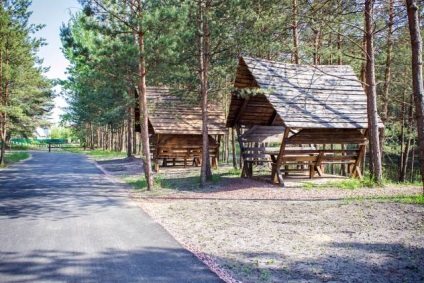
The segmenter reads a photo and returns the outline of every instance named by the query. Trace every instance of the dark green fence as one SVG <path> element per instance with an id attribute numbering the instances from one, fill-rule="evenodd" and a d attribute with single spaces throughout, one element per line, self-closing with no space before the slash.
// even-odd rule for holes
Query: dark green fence
<path id="1" fill-rule="evenodd" d="M 60 144 L 63 143 L 67 143 L 67 140 L 65 139 L 11 139 L 11 143 L 14 144 L 43 144 L 56 143 Z"/>

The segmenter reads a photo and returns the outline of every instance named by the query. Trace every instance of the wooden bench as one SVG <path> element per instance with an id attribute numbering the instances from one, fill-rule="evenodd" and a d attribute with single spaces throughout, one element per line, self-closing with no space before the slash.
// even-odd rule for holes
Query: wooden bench
<path id="1" fill-rule="evenodd" d="M 274 149 L 275 148 L 257 147 L 245 147 L 242 149 L 243 163 L 242 173 L 241 176 L 244 177 L 252 177 L 253 175 L 253 166 L 256 165 L 266 163 L 272 163 L 271 155 L 266 153 L 268 150 L 268 152 Z"/>
<path id="2" fill-rule="evenodd" d="M 306 148 L 298 147 L 291 147 L 290 150 L 286 150 L 287 154 L 284 155 L 281 171 L 286 174 L 290 172 L 300 172 L 309 171 L 312 177 L 313 168 L 312 165 L 316 165 L 318 160 L 319 152 L 310 147 Z M 275 147 L 245 147 L 242 153 L 244 162 L 242 172 L 242 177 L 253 177 L 253 166 L 258 164 L 269 163 L 275 167 L 275 165 L 279 151 L 279 149 Z"/>
<path id="3" fill-rule="evenodd" d="M 313 147 L 287 147 L 284 152 L 284 154 L 280 168 L 280 171 L 286 175 L 292 172 L 308 172 L 311 180 L 317 173 L 320 177 L 324 175 L 324 169 L 325 165 L 342 164 L 347 164 L 349 169 L 348 171 L 350 176 L 362 178 L 361 169 L 360 171 L 359 165 L 363 156 L 361 149 L 317 149 Z M 273 172 L 277 168 L 275 168 L 279 151 L 274 147 L 245 147 L 242 152 L 243 160 L 242 177 L 247 177 L 251 178 L 253 175 L 253 166 L 261 164 L 271 164 Z"/>
<path id="4" fill-rule="evenodd" d="M 324 165 L 341 164 L 348 164 L 350 176 L 357 176 L 362 179 L 361 171 L 359 167 L 363 154 L 360 149 L 348 150 L 342 150 L 308 149 L 294 150 L 290 148 L 287 148 L 284 153 L 283 159 L 281 172 L 302 171 L 309 171 L 309 176 L 312 180 L 317 173 L 320 177 L 324 175 Z M 309 169 L 303 170 L 299 168 L 288 168 L 289 165 L 307 165 Z M 273 158 L 276 162 L 276 157 Z M 273 164 L 275 167 L 275 162 Z"/>
<path id="5" fill-rule="evenodd" d="M 192 166 L 197 166 L 201 165 L 202 153 L 202 147 L 196 146 L 186 146 L 182 145 L 180 146 L 159 146 L 156 152 L 155 157 L 156 160 L 160 159 L 164 160 L 162 166 L 168 166 L 168 161 L 171 160 L 174 166 L 178 163 L 182 163 L 185 169 L 187 166 L 188 161 L 192 161 Z M 209 153 L 212 161 L 212 167 L 217 169 L 218 165 L 218 146 L 211 145 L 209 149 Z M 157 161 L 155 165 L 155 170 L 158 171 L 159 169 L 159 165 Z"/>

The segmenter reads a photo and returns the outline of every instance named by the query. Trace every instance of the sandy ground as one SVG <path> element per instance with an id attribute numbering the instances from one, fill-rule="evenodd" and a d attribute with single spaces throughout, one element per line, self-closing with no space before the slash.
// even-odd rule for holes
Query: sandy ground
<path id="1" fill-rule="evenodd" d="M 287 183 L 287 188 L 282 188 L 269 184 L 238 178 L 224 178 L 219 182 L 206 190 L 192 191 L 185 191 L 153 197 L 133 192 L 134 197 L 153 218 L 162 225 L 184 246 L 204 261 L 227 282 L 424 282 L 424 206 L 398 203 L 387 200 L 373 200 L 368 197 L 383 196 L 388 197 L 407 194 L 420 194 L 423 189 L 416 187 L 390 187 L 375 189 L 344 190 L 331 188 L 309 189 L 302 188 L 298 180 Z M 140 173 L 141 167 L 136 170 L 129 164 L 137 162 L 133 160 L 126 163 L 127 170 L 113 170 L 114 162 L 105 163 L 101 165 L 108 174 L 119 176 Z M 114 164 L 122 168 L 124 162 Z M 315 180 L 323 183 L 324 178 Z"/>

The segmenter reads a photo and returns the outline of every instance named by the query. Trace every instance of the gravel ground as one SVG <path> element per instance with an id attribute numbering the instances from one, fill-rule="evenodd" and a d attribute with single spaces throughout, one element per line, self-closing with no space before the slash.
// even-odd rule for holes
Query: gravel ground
<path id="1" fill-rule="evenodd" d="M 161 224 L 184 246 L 204 261 L 227 282 L 424 282 L 424 206 L 398 203 L 385 200 L 372 200 L 367 197 L 384 196 L 388 197 L 409 194 L 420 194 L 423 190 L 418 187 L 390 187 L 375 189 L 344 190 L 331 188 L 303 189 L 297 179 L 287 183 L 287 188 L 280 188 L 273 185 L 239 178 L 223 178 L 220 182 L 202 191 L 185 191 L 153 197 L 136 193 L 132 193 L 140 204 L 155 220 Z M 127 172 L 133 173 L 138 170 L 131 169 Z M 325 182 L 324 178 L 315 181 Z"/>

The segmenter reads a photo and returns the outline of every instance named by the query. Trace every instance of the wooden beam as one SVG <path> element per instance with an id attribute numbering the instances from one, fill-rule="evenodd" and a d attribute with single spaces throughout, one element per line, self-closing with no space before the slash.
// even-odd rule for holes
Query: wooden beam
<path id="1" fill-rule="evenodd" d="M 274 124 L 278 116 L 278 114 L 276 110 L 275 109 L 269 121 L 268 125 L 271 126 Z"/>
<path id="2" fill-rule="evenodd" d="M 250 99 L 250 96 L 249 96 L 245 98 L 242 104 L 239 108 L 237 115 L 233 122 L 231 127 L 233 127 L 237 124 L 244 113 L 247 107 L 248 103 Z"/>
<path id="3" fill-rule="evenodd" d="M 311 180 L 315 173 L 315 168 L 321 178 L 323 176 L 323 172 L 321 168 L 321 164 L 324 158 L 324 151 L 320 151 L 319 155 L 316 162 L 316 165 L 311 165 L 312 168 L 314 168 L 311 173 L 312 175 Z"/>
<path id="4" fill-rule="evenodd" d="M 280 168 L 282 163 L 285 149 L 286 145 L 286 142 L 290 132 L 290 128 L 286 127 L 284 133 L 278 157 L 276 163 L 273 164 L 272 180 L 274 183 L 278 183 L 282 186 L 284 187 L 284 181 L 281 172 Z"/>
<path id="5" fill-rule="evenodd" d="M 159 157 L 158 159 L 159 153 L 159 142 L 160 136 L 158 133 L 156 136 L 156 139 L 154 139 L 154 142 L 156 142 L 155 146 L 154 163 L 155 170 L 158 174 L 159 170 Z"/>
<path id="6" fill-rule="evenodd" d="M 242 140 L 241 130 L 239 125 L 236 125 L 237 139 L 238 139 L 241 155 L 241 159 L 245 159 L 243 157 L 244 148 Z M 243 165 L 242 170 L 241 177 L 246 177 L 248 176 L 247 171 L 247 162 L 246 164 L 245 160 L 240 160 L 240 164 L 241 162 Z"/>
<path id="7" fill-rule="evenodd" d="M 358 155 L 354 164 L 353 163 L 352 169 L 350 173 L 351 177 L 355 177 L 356 176 L 360 179 L 362 179 L 363 178 L 362 171 L 360 166 L 363 159 L 366 153 L 366 145 L 361 145 L 360 147 L 360 151 Z"/>

